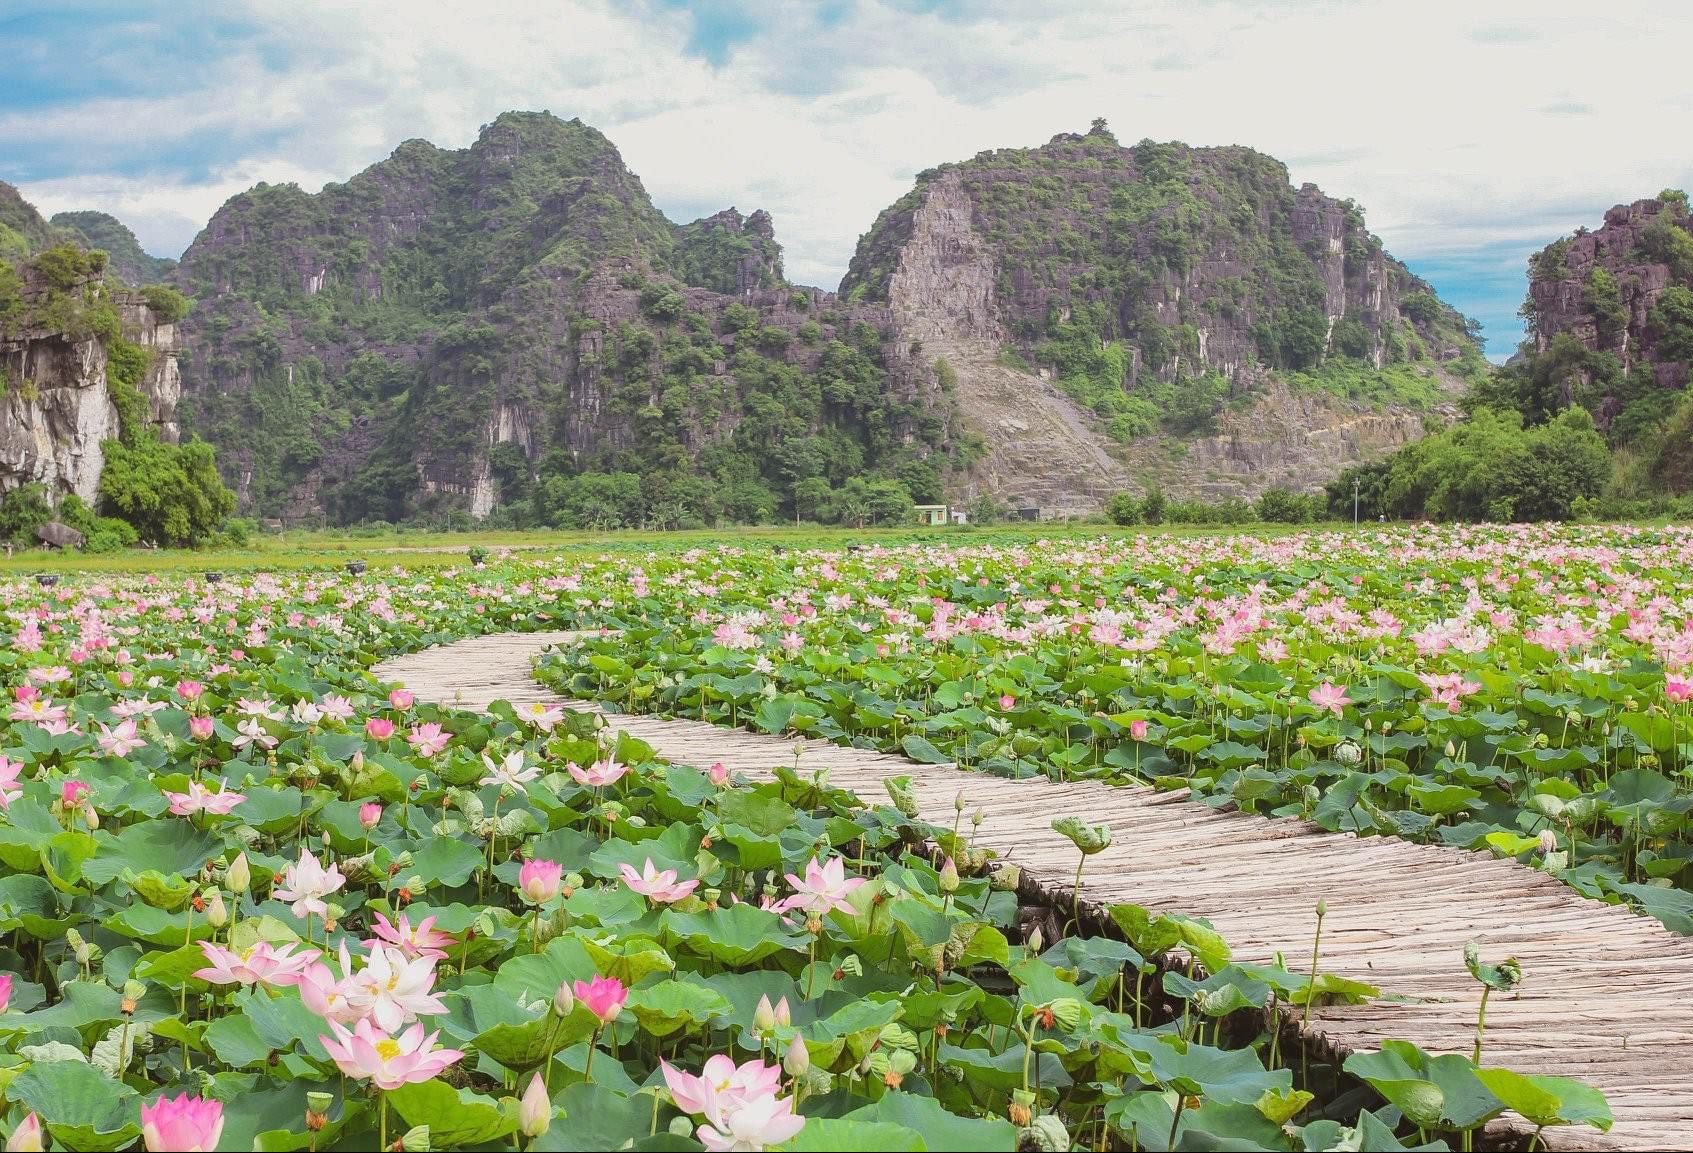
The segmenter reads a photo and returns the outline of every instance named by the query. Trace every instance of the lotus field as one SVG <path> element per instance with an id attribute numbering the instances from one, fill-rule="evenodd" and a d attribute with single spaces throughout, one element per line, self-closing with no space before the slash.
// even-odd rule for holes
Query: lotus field
<path id="1" fill-rule="evenodd" d="M 947 545 L 582 552 L 436 570 L 107 578 L 3 584 L 0 661 L 0 1090 L 7 1149 L 854 1149 L 1483 1148 L 1485 1124 L 1510 1109 L 1538 1126 L 1610 1123 L 1603 1098 L 1578 1083 L 1490 1067 L 1479 1028 L 1474 1053 L 1432 1056 L 1401 1042 L 1330 1065 L 1274 1022 L 1377 990 L 1305 958 L 1248 966 L 1204 921 L 1137 908 L 1033 907 L 1014 870 L 973 846 L 968 808 L 945 827 L 922 822 L 896 780 L 883 798 L 846 795 L 805 764 L 809 749 L 836 741 L 1002 776 L 1089 778 L 1191 789 L 1194 803 L 1306 818 L 1327 828 L 1484 848 L 1693 932 L 1688 823 L 1693 647 L 1692 533 L 1677 529 L 1484 528 L 1255 537 L 951 538 Z M 733 779 L 718 766 L 670 764 L 599 718 L 543 705 L 468 713 L 375 680 L 380 658 L 484 632 L 586 629 L 538 670 L 561 695 L 784 735 L 806 746 L 764 783 Z M 1505 958 L 1468 957 L 1478 988 L 1508 990 L 1521 976 Z M 1062 823 L 1083 853 L 1101 834 L 1078 815 Z"/>

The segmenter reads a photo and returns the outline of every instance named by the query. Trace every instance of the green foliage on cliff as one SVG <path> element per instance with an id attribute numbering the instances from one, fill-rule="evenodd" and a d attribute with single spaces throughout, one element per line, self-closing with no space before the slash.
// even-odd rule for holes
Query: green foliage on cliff
<path id="1" fill-rule="evenodd" d="M 86 248 L 105 251 L 112 271 L 132 286 L 155 283 L 161 280 L 175 267 L 175 261 L 152 256 L 144 252 L 133 232 L 115 217 L 100 211 L 57 212 L 49 222 L 60 235 L 69 235 Z"/>
<path id="2" fill-rule="evenodd" d="M 892 396 L 880 333 L 839 309 L 812 309 L 810 294 L 785 290 L 767 215 L 726 212 L 679 228 L 662 217 L 606 138 L 587 126 L 539 114 L 505 114 L 460 153 L 409 141 L 381 164 L 318 195 L 264 185 L 229 202 L 184 258 L 179 281 L 197 289 L 197 307 L 184 326 L 196 354 L 186 370 L 183 420 L 213 440 L 255 513 L 292 512 L 314 496 L 337 521 L 422 519 L 493 495 L 509 523 L 666 524 L 791 517 L 799 482 L 820 478 L 832 491 L 860 473 L 893 479 L 929 454 L 948 451 L 946 417 L 918 395 Z"/>
<path id="3" fill-rule="evenodd" d="M 1428 517 L 1439 520 L 1492 521 L 1570 520 L 1601 492 L 1612 470 L 1609 450 L 1584 409 L 1568 409 L 1547 423 L 1525 428 L 1520 414 L 1480 408 L 1469 419 L 1402 448 L 1388 460 L 1348 470 L 1327 487 L 1331 515 L 1351 517 L 1356 480 L 1361 516 Z"/>
<path id="4" fill-rule="evenodd" d="M 132 524 L 143 540 L 162 545 L 185 546 L 197 544 L 215 531 L 235 508 L 235 496 L 221 483 L 211 445 L 197 439 L 182 445 L 168 445 L 149 435 L 140 436 L 133 445 L 111 440 L 105 443 L 105 466 L 98 485 L 101 509 Z"/>

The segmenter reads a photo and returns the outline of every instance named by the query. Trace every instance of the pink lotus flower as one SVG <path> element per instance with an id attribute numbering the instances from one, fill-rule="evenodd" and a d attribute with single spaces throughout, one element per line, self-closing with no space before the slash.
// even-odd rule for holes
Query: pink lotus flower
<path id="1" fill-rule="evenodd" d="M 398 711 L 404 712 L 412 708 L 415 701 L 415 694 L 403 688 L 396 688 L 390 692 L 388 699 L 391 707 Z"/>
<path id="2" fill-rule="evenodd" d="M 347 721 L 353 717 L 356 710 L 350 699 L 344 696 L 335 694 L 327 694 L 322 699 L 319 706 L 322 716 L 335 721 Z"/>
<path id="3" fill-rule="evenodd" d="M 26 1117 L 13 1131 L 4 1146 L 5 1153 L 42 1153 L 45 1148 L 45 1139 L 42 1124 L 37 1114 L 32 1111 Z"/>
<path id="4" fill-rule="evenodd" d="M 859 877 L 845 878 L 843 860 L 836 856 L 823 865 L 816 856 L 807 865 L 804 879 L 791 873 L 785 876 L 795 893 L 776 906 L 778 911 L 801 910 L 812 916 L 822 917 L 835 910 L 853 912 L 852 905 L 844 898 L 867 881 Z"/>
<path id="5" fill-rule="evenodd" d="M 407 741 L 418 755 L 429 757 L 436 756 L 448 746 L 452 739 L 451 734 L 444 732 L 439 724 L 431 722 L 415 726 L 407 737 Z"/>
<path id="6" fill-rule="evenodd" d="M 793 1100 L 777 1096 L 781 1077 L 781 1067 L 754 1059 L 737 1067 L 729 1057 L 720 1054 L 708 1059 L 699 1076 L 682 1073 L 662 1061 L 661 1066 L 667 1085 L 679 1109 L 705 1119 L 694 1134 L 708 1150 L 721 1151 L 759 1150 L 791 1140 L 803 1127 L 806 1119 L 794 1113 Z"/>
<path id="7" fill-rule="evenodd" d="M 392 737 L 396 729 L 395 722 L 386 718 L 373 716 L 367 719 L 364 727 L 366 735 L 372 739 L 380 741 L 384 741 Z"/>
<path id="8" fill-rule="evenodd" d="M 699 1075 L 684 1073 L 661 1059 L 661 1068 L 666 1084 L 678 1109 L 689 1114 L 719 1117 L 725 1105 L 733 1107 L 755 1098 L 776 1093 L 780 1090 L 781 1070 L 778 1065 L 768 1065 L 756 1058 L 737 1065 L 731 1056 L 716 1054 L 706 1060 Z"/>
<path id="9" fill-rule="evenodd" d="M 425 1034 L 422 1024 L 414 1024 L 396 1039 L 374 1027 L 370 1019 L 363 1019 L 350 1031 L 338 1022 L 328 1022 L 333 1037 L 320 1035 L 319 1040 L 342 1073 L 356 1080 L 368 1080 L 379 1090 L 391 1091 L 407 1083 L 419 1083 L 429 1080 L 461 1059 L 465 1054 L 459 1050 L 435 1048 L 439 1032 Z"/>
<path id="10" fill-rule="evenodd" d="M 718 788 L 723 788 L 729 783 L 730 775 L 723 762 L 714 762 L 709 768 L 707 774 L 711 782 Z"/>
<path id="11" fill-rule="evenodd" d="M 16 783 L 25 766 L 21 763 L 12 761 L 0 755 L 0 810 L 9 809 L 11 803 L 22 795 L 22 788 Z"/>
<path id="12" fill-rule="evenodd" d="M 446 947 L 456 943 L 454 935 L 433 928 L 437 917 L 427 916 L 414 928 L 404 914 L 399 915 L 397 927 L 384 914 L 376 913 L 372 930 L 377 939 L 397 947 L 409 956 L 443 958 L 447 956 Z"/>
<path id="13" fill-rule="evenodd" d="M 91 787 L 82 781 L 74 779 L 68 779 L 61 784 L 61 803 L 67 809 L 80 808 L 90 795 Z"/>
<path id="14" fill-rule="evenodd" d="M 647 897 L 656 903 L 667 904 L 680 900 L 693 892 L 700 883 L 698 879 L 678 883 L 678 872 L 672 868 L 657 872 L 650 856 L 645 862 L 643 871 L 637 872 L 634 867 L 626 862 L 620 864 L 620 873 L 630 889 Z"/>
<path id="15" fill-rule="evenodd" d="M 567 762 L 567 769 L 572 778 L 582 787 L 597 788 L 604 787 L 614 783 L 628 773 L 628 767 L 609 757 L 603 760 L 595 761 L 586 771 L 573 762 Z"/>
<path id="16" fill-rule="evenodd" d="M 204 685 L 198 681 L 188 680 L 180 680 L 175 688 L 176 695 L 186 702 L 191 703 L 197 701 L 204 692 Z"/>
<path id="17" fill-rule="evenodd" d="M 240 722 L 237 727 L 238 736 L 231 742 L 235 748 L 242 748 L 254 745 L 266 749 L 275 748 L 279 740 L 266 731 L 258 718 L 248 717 Z"/>
<path id="18" fill-rule="evenodd" d="M 302 1002 L 313 1013 L 330 1021 L 351 1024 L 361 1019 L 366 1013 L 355 1007 L 348 996 L 347 985 L 354 968 L 344 938 L 339 947 L 339 961 L 343 976 L 338 978 L 326 963 L 319 961 L 308 966 L 301 972 L 297 985 Z"/>
<path id="19" fill-rule="evenodd" d="M 486 752 L 481 755 L 488 772 L 478 783 L 483 786 L 493 785 L 503 788 L 509 788 L 518 793 L 527 793 L 526 785 L 540 777 L 540 769 L 536 767 L 525 767 L 524 752 L 520 748 L 506 755 L 498 764 Z"/>
<path id="20" fill-rule="evenodd" d="M 161 1096 L 150 1104 L 143 1104 L 140 1109 L 144 1147 L 150 1153 L 209 1153 L 217 1147 L 224 1124 L 222 1103 L 214 1099 L 190 1097 L 185 1093 L 173 1099 Z"/>
<path id="21" fill-rule="evenodd" d="M 1131 738 L 1137 741 L 1145 741 L 1148 731 L 1148 722 L 1144 719 L 1135 719 L 1130 722 L 1129 730 Z"/>
<path id="22" fill-rule="evenodd" d="M 368 831 L 379 825 L 383 814 L 383 809 L 380 804 L 372 802 L 361 804 L 358 815 L 361 827 Z"/>
<path id="23" fill-rule="evenodd" d="M 573 982 L 572 991 L 576 999 L 603 1023 L 608 1023 L 618 1016 L 627 998 L 627 990 L 623 983 L 616 978 L 596 975 L 590 983 L 579 980 Z"/>
<path id="24" fill-rule="evenodd" d="M 1685 676 L 1671 674 L 1666 677 L 1665 690 L 1666 697 L 1673 702 L 1684 702 L 1693 697 L 1693 680 Z"/>
<path id="25" fill-rule="evenodd" d="M 346 882 L 337 865 L 331 863 L 326 870 L 309 851 L 302 847 L 299 860 L 285 869 L 280 885 L 273 887 L 271 897 L 291 903 L 295 916 L 325 915 L 328 907 L 322 898 L 341 889 Z"/>
<path id="26" fill-rule="evenodd" d="M 789 1141 L 804 1128 L 805 1118 L 795 1113 L 793 1099 L 768 1095 L 755 1099 L 725 1113 L 719 1123 L 700 1125 L 695 1136 L 709 1153 L 729 1153 L 733 1151 L 757 1151 Z"/>
<path id="27" fill-rule="evenodd" d="M 169 811 L 175 815 L 186 816 L 201 812 L 224 816 L 246 799 L 244 794 L 223 791 L 226 787 L 226 782 L 219 780 L 219 791 L 214 792 L 207 789 L 197 781 L 190 780 L 187 793 L 163 792 L 171 802 Z"/>
<path id="28" fill-rule="evenodd" d="M 210 715 L 195 715 L 189 719 L 189 728 L 191 735 L 194 739 L 203 741 L 209 739 L 215 732 L 215 721 Z"/>
<path id="29" fill-rule="evenodd" d="M 1325 680 L 1322 684 L 1310 690 L 1308 694 L 1309 700 L 1319 708 L 1331 711 L 1334 715 L 1339 716 L 1343 714 L 1346 706 L 1352 703 L 1351 699 L 1345 695 L 1346 686 L 1337 686 Z"/>
<path id="30" fill-rule="evenodd" d="M 525 902 L 532 905 L 541 905 L 557 896 L 562 888 L 562 865 L 555 861 L 540 859 L 525 861 L 520 868 L 518 880 L 519 894 Z"/>
<path id="31" fill-rule="evenodd" d="M 306 969 L 320 954 L 315 948 L 295 954 L 296 943 L 290 942 L 277 947 L 261 941 L 240 954 L 207 941 L 201 941 L 199 947 L 211 965 L 194 972 L 193 976 L 213 984 L 264 985 L 273 989 L 297 985 Z"/>
<path id="32" fill-rule="evenodd" d="M 999 707 L 1003 710 L 1009 711 L 1014 708 L 1016 704 L 1016 700 L 1015 696 L 1008 694 L 1002 694 L 999 698 Z"/>
<path id="33" fill-rule="evenodd" d="M 344 982 L 342 987 L 352 1008 L 371 1019 L 384 1031 L 392 1032 L 424 1015 L 438 1014 L 446 1011 L 445 1005 L 432 994 L 436 961 L 434 957 L 408 958 L 402 950 L 376 946 L 371 948 L 364 968 Z"/>
<path id="34" fill-rule="evenodd" d="M 564 712 L 563 708 L 558 706 L 549 706 L 541 702 L 533 702 L 517 710 L 517 716 L 543 732 L 550 732 L 563 720 Z"/>
<path id="35" fill-rule="evenodd" d="M 8 973 L 0 975 L 0 1014 L 6 1012 L 13 989 L 14 976 Z"/>

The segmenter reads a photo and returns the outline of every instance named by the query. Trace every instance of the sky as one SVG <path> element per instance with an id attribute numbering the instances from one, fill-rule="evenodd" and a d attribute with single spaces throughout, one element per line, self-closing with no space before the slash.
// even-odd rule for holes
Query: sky
<path id="1" fill-rule="evenodd" d="M 1118 138 L 1249 145 L 1285 161 L 1295 184 L 1310 181 L 1364 206 L 1369 227 L 1455 306 L 1484 322 L 1489 355 L 1499 360 L 1516 346 L 1527 255 L 1580 225 L 1597 227 L 1609 206 L 1693 183 L 1693 91 L 1684 78 L 1693 6 L 1676 0 L 1256 0 L 557 0 L 0 0 L 0 173 L 43 211 L 102 208 L 130 224 L 150 253 L 177 256 L 226 198 L 260 181 L 293 181 L 313 191 L 382 159 L 409 137 L 461 148 L 504 109 L 544 109 L 600 127 L 670 218 L 685 221 L 731 205 L 772 212 L 791 280 L 834 288 L 859 236 L 923 169 L 994 147 L 1031 146 L 1105 116 Z"/>

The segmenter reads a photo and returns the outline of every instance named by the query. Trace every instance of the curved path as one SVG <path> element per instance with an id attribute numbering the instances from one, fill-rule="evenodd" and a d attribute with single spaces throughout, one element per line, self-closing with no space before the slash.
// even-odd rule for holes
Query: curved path
<path id="1" fill-rule="evenodd" d="M 1054 817 L 1071 814 L 1112 827 L 1112 845 L 1089 861 L 1082 884 L 1084 901 L 1127 902 L 1209 918 L 1244 962 L 1268 962 L 1280 951 L 1296 971 L 1310 954 L 1315 904 L 1327 900 L 1320 965 L 1324 971 L 1373 983 L 1390 999 L 1314 1010 L 1310 1028 L 1317 1042 L 1343 1051 L 1377 1048 L 1383 1038 L 1406 1038 L 1431 1051 L 1469 1053 L 1480 990 L 1462 964 L 1464 944 L 1479 939 L 1485 961 L 1517 956 L 1526 978 L 1517 995 L 1489 1001 L 1484 1061 L 1522 1072 L 1580 1077 L 1606 1092 L 1617 1122 L 1608 1135 L 1586 1127 L 1546 1131 L 1552 1148 L 1674 1149 L 1693 1143 L 1693 941 L 1625 908 L 1586 900 L 1553 878 L 1508 861 L 1446 847 L 1329 833 L 1298 821 L 1216 811 L 1141 787 L 1004 778 L 808 741 L 800 769 L 829 768 L 830 783 L 880 801 L 886 776 L 910 775 L 925 820 L 950 827 L 957 795 L 986 814 L 977 838 L 1055 894 L 1071 893 L 1077 850 L 1049 826 Z M 557 699 L 530 676 L 534 658 L 550 646 L 574 643 L 577 633 L 486 635 L 384 662 L 373 672 L 440 703 L 480 710 L 497 698 L 517 704 Z M 752 777 L 793 761 L 793 741 L 687 720 L 616 714 L 615 724 L 674 761 L 702 765 L 718 762 Z"/>

